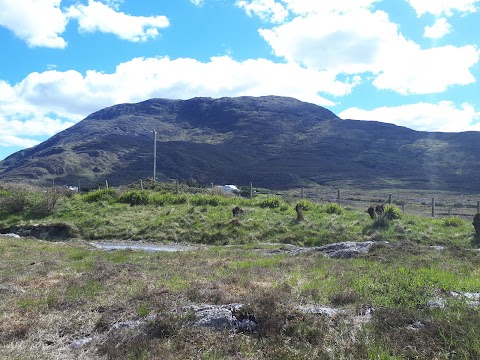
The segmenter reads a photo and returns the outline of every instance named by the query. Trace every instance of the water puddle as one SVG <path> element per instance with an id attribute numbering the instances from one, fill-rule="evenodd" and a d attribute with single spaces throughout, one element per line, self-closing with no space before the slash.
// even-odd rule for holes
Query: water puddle
<path id="1" fill-rule="evenodd" d="M 110 243 L 105 243 L 91 242 L 90 244 L 100 249 L 109 251 L 120 250 L 138 250 L 150 252 L 173 252 L 188 251 L 197 250 L 196 247 L 180 245 L 173 244 L 171 245 L 162 245 L 140 244 Z"/>

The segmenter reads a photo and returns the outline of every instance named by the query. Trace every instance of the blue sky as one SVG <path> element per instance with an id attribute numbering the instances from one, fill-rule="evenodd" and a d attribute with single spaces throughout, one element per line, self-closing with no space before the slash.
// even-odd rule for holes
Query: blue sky
<path id="1" fill-rule="evenodd" d="M 119 103 L 136 102 L 155 97 L 186 99 L 198 96 L 212 97 L 278 95 L 292 97 L 326 107 L 345 119 L 373 120 L 392 123 L 418 130 L 455 132 L 480 130 L 480 26 L 480 0 L 119 0 L 0 0 L 0 160 L 21 148 L 33 146 L 79 121 L 94 111 Z"/>

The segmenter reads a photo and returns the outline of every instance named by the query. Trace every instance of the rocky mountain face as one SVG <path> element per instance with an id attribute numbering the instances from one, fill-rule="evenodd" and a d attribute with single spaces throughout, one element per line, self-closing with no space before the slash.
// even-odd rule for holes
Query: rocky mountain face
<path id="1" fill-rule="evenodd" d="M 325 108 L 290 98 L 267 96 L 211 99 L 197 98 L 186 100 L 153 99 L 135 104 L 121 104 L 95 112 L 79 123 L 32 148 L 20 151 L 0 162 L 0 180 L 42 183 L 77 184 L 79 180 L 88 187 L 106 181 L 113 185 L 130 183 L 153 175 L 153 130 L 157 130 L 157 180 L 177 179 L 216 184 L 232 183 L 243 184 L 253 183 L 257 186 L 272 188 L 287 188 L 315 183 L 338 186 L 416 188 L 473 191 L 479 190 L 480 162 L 480 133 L 428 133 L 377 122 L 342 120 Z"/>

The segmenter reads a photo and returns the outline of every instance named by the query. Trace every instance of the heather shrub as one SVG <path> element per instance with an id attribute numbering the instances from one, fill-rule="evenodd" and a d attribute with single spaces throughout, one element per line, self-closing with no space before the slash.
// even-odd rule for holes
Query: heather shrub
<path id="1" fill-rule="evenodd" d="M 339 215 L 343 213 L 344 209 L 339 204 L 335 203 L 330 203 L 324 206 L 324 208 L 326 213 L 331 214 L 335 214 Z"/>
<path id="2" fill-rule="evenodd" d="M 443 221 L 443 225 L 449 227 L 459 227 L 463 225 L 464 225 L 465 221 L 458 217 L 448 217 L 450 218 L 445 218 Z"/>
<path id="3" fill-rule="evenodd" d="M 190 204 L 196 206 L 203 206 L 207 205 L 212 206 L 217 206 L 221 204 L 227 203 L 226 198 L 218 195 L 209 196 L 211 195 L 195 194 L 197 195 L 193 195 L 190 199 Z"/>
<path id="4" fill-rule="evenodd" d="M 127 192 L 120 195 L 117 202 L 130 204 L 131 206 L 138 205 L 144 205 L 149 204 L 150 200 L 147 192 L 143 191 L 136 190 L 132 190 Z"/>
<path id="5" fill-rule="evenodd" d="M 112 200 L 116 198 L 117 194 L 117 193 L 114 188 L 110 188 L 106 189 L 102 189 L 96 190 L 89 192 L 86 194 L 82 195 L 82 199 L 86 202 L 93 203 L 93 202 L 106 201 Z"/>
<path id="6" fill-rule="evenodd" d="M 278 197 L 258 197 L 253 200 L 254 205 L 255 205 L 262 208 L 270 208 L 272 209 L 280 207 L 282 200 Z"/>
<path id="7" fill-rule="evenodd" d="M 386 219 L 391 220 L 399 219 L 402 217 L 402 213 L 400 209 L 393 205 L 387 205 L 385 208 L 384 215 L 383 215 Z"/>
<path id="8" fill-rule="evenodd" d="M 314 210 L 319 208 L 319 205 L 314 203 L 310 201 L 305 199 L 301 199 L 297 204 L 301 209 L 307 211 Z"/>

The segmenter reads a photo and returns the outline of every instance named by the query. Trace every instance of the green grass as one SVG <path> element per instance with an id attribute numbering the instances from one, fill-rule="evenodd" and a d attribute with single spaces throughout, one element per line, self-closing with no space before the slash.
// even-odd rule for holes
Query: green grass
<path id="1" fill-rule="evenodd" d="M 46 217 L 31 219 L 31 213 L 10 214 L 3 212 L 0 217 L 2 225 L 65 222 L 77 230 L 78 238 L 62 243 L 0 237 L 0 345 L 0 358 L 56 358 L 69 342 L 89 335 L 102 337 L 102 342 L 89 344 L 86 351 L 110 358 L 211 358 L 282 359 L 313 358 L 328 359 L 479 358 L 478 330 L 480 326 L 479 308 L 468 306 L 463 299 L 448 297 L 449 292 L 480 292 L 480 258 L 471 223 L 456 217 L 437 219 L 400 214 L 396 210 L 380 224 L 371 219 L 367 213 L 333 204 L 318 204 L 305 200 L 291 202 L 271 195 L 250 199 L 204 194 L 176 194 L 150 190 L 122 192 L 112 190 L 62 199 L 55 210 Z M 190 327 L 191 314 L 182 315 L 177 309 L 194 304 L 225 304 L 242 302 L 261 324 L 256 333 L 224 334 Z M 291 255 L 271 253 L 288 245 L 315 246 L 342 241 L 365 241 L 389 241 L 376 247 L 369 253 L 353 259 L 331 259 L 318 252 Z M 159 253 L 126 250 L 107 252 L 97 250 L 87 243 L 95 239 L 201 243 L 210 245 L 191 252 Z M 121 334 L 110 330 L 117 322 L 137 320 L 151 314 L 160 316 L 147 326 Z M 333 319 L 299 312 L 298 305 L 334 307 L 342 312 Z M 442 309 L 430 308 L 428 302 L 439 297 L 445 298 L 447 306 Z M 305 221 L 296 222 L 295 204 L 303 209 Z M 368 320 L 359 316 L 367 307 L 376 309 Z M 234 206 L 240 206 L 244 212 L 235 218 L 231 213 Z M 39 346 L 39 334 L 52 344 Z M 423 324 L 413 331 L 409 327 L 416 324 Z M 71 354 L 74 359 L 82 350 Z M 444 245 L 443 250 L 431 245 Z"/>
<path id="2" fill-rule="evenodd" d="M 26 239 L 0 238 L 0 277 L 9 284 L 23 291 L 5 293 L 0 308 L 5 320 L 0 320 L 0 342 L 11 345 L 0 352 L 0 356 L 12 358 L 28 357 L 35 348 L 35 333 L 40 330 L 47 337 L 61 332 L 70 339 L 83 338 L 85 333 L 100 334 L 95 328 L 108 328 L 117 322 L 142 318 L 151 314 L 165 314 L 184 305 L 210 303 L 223 304 L 235 302 L 249 304 L 252 313 L 264 322 L 258 334 L 233 334 L 219 343 L 218 333 L 188 328 L 186 319 L 174 317 L 159 325 L 156 334 L 172 334 L 162 338 L 150 337 L 149 332 L 115 339 L 117 345 L 110 348 L 108 339 L 98 348 L 120 359 L 141 349 L 148 359 L 163 354 L 163 358 L 194 357 L 203 352 L 207 355 L 233 359 L 239 352 L 248 358 L 293 358 L 315 356 L 330 358 L 388 358 L 431 357 L 447 358 L 453 350 L 468 359 L 479 355 L 476 326 L 480 326 L 478 311 L 451 298 L 448 308 L 439 310 L 426 307 L 428 300 L 451 291 L 480 291 L 480 258 L 476 252 L 453 247 L 441 251 L 409 242 L 380 246 L 368 255 L 355 259 L 329 259 L 318 253 L 298 255 L 264 255 L 273 245 L 215 246 L 194 252 L 178 253 L 153 253 L 129 251 L 103 252 L 89 247 L 82 241 L 67 243 L 47 243 Z M 319 315 L 300 314 L 296 307 L 301 304 L 314 304 L 342 309 L 345 313 L 332 321 Z M 376 308 L 372 320 L 361 325 L 353 325 L 357 310 L 365 306 Z M 14 324 L 28 324 L 28 331 L 20 343 L 10 325 Z M 63 340 L 58 340 L 58 344 L 39 350 L 43 357 L 54 357 Z M 411 330 L 406 329 L 415 321 L 419 321 L 426 326 L 415 331 L 415 341 L 409 347 Z"/>

